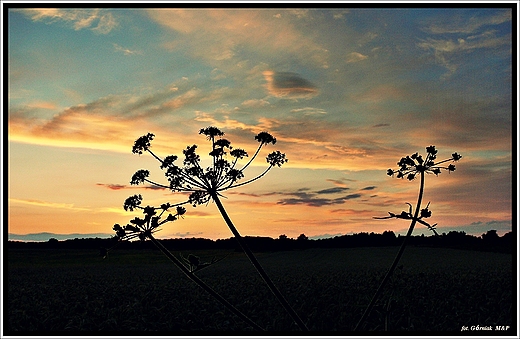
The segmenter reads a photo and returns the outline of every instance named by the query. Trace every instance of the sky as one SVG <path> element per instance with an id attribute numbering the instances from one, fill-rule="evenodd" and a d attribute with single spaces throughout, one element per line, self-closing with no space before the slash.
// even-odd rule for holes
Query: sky
<path id="1" fill-rule="evenodd" d="M 4 9 L 7 20 L 4 30 L 7 37 L 7 126 L 8 224 L 9 239 L 33 233 L 66 234 L 111 234 L 114 223 L 125 224 L 141 213 L 123 211 L 123 201 L 134 193 L 143 195 L 143 206 L 185 201 L 186 195 L 144 185 L 130 186 L 130 178 L 138 169 L 150 169 L 150 179 L 167 184 L 158 161 L 148 154 L 131 154 L 134 141 L 143 134 L 154 133 L 152 149 L 158 156 L 181 155 L 186 146 L 197 144 L 203 161 L 209 161 L 210 144 L 198 131 L 211 125 L 220 128 L 233 146 L 254 153 L 258 145 L 253 137 L 264 130 L 277 138 L 277 144 L 266 146 L 245 173 L 244 181 L 266 169 L 265 155 L 278 149 L 290 160 L 253 183 L 224 192 L 223 204 L 242 236 L 326 237 L 363 232 L 381 233 L 387 229 L 404 235 L 409 226 L 408 220 L 378 220 L 373 218 L 401 212 L 417 201 L 419 182 L 393 178 L 386 174 L 402 157 L 418 152 L 424 155 L 426 146 L 436 145 L 439 160 L 450 158 L 455 151 L 463 156 L 453 172 L 426 176 L 424 203 L 430 202 L 431 223 L 437 223 L 438 232 L 463 231 L 477 236 L 493 228 L 501 235 L 512 230 L 513 57 L 513 11 L 507 8 L 413 9 L 196 9 Z M 219 239 L 232 237 L 214 203 L 195 207 L 188 206 L 183 219 L 164 225 L 157 238 L 196 237 Z M 413 234 L 432 234 L 419 224 Z"/>

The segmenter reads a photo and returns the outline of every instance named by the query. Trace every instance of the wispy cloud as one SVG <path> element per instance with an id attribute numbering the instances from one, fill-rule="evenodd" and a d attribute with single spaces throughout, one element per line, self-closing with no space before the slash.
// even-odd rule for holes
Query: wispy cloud
<path id="1" fill-rule="evenodd" d="M 11 203 L 18 204 L 23 204 L 41 207 L 72 210 L 77 211 L 88 211 L 91 209 L 87 208 L 77 207 L 72 203 L 58 203 L 32 199 L 25 199 L 9 198 L 9 202 Z"/>
<path id="2" fill-rule="evenodd" d="M 204 234 L 204 232 L 188 232 L 190 231 L 186 232 L 167 233 L 163 236 L 161 236 L 162 239 L 170 237 L 177 238 L 189 238 L 202 237 L 200 236 Z"/>
<path id="3" fill-rule="evenodd" d="M 502 235 L 508 232 L 512 231 L 512 220 L 493 220 L 491 221 L 483 222 L 481 221 L 473 222 L 468 225 L 456 226 L 450 226 L 446 229 L 450 231 L 463 231 L 467 233 L 467 234 L 471 234 L 479 236 L 485 233 L 490 230 L 496 230 L 499 235 Z"/>
<path id="4" fill-rule="evenodd" d="M 270 105 L 270 102 L 264 99 L 250 99 L 243 102 L 242 102 L 241 106 L 245 108 L 252 108 L 250 107 L 258 108 L 265 107 Z"/>
<path id="5" fill-rule="evenodd" d="M 171 116 L 167 125 L 159 126 L 154 119 L 167 114 L 171 114 L 177 110 L 206 101 L 211 95 L 215 98 L 219 96 L 220 92 L 206 92 L 196 89 L 171 85 L 150 94 L 137 95 L 127 94 L 108 95 L 86 103 L 68 107 L 49 117 L 38 113 L 42 110 L 48 110 L 52 107 L 47 104 L 38 103 L 30 107 L 26 105 L 9 108 L 9 117 L 8 124 L 10 141 L 62 147 L 83 147 L 96 149 L 128 152 L 128 148 L 132 145 L 136 137 L 143 133 L 151 131 L 158 133 L 167 130 L 160 134 L 168 136 L 168 140 L 163 138 L 154 143 L 160 148 L 170 143 L 170 147 L 177 145 L 180 149 L 185 147 L 184 141 L 180 140 L 178 136 L 171 142 L 172 126 L 184 119 L 183 115 Z M 177 128 L 177 132 L 183 134 L 187 133 L 185 128 Z"/>
<path id="6" fill-rule="evenodd" d="M 65 240 L 79 238 L 77 239 L 94 238 L 111 238 L 115 235 L 111 233 L 81 233 L 63 234 L 59 234 L 47 232 L 40 233 L 20 234 L 8 233 L 8 241 L 34 241 L 36 242 L 47 241 L 52 238 L 59 240 Z"/>
<path id="7" fill-rule="evenodd" d="M 332 205 L 343 204 L 348 200 L 360 198 L 362 196 L 359 194 L 352 194 L 341 197 L 332 199 L 322 198 L 317 198 L 310 195 L 294 198 L 289 198 L 280 200 L 277 204 L 284 205 L 305 205 L 313 207 L 319 207 L 328 205 Z"/>
<path id="8" fill-rule="evenodd" d="M 123 47 L 115 43 L 113 45 L 116 52 L 121 52 L 126 55 L 138 55 L 143 54 L 143 52 L 139 50 L 133 50 L 126 48 Z"/>
<path id="9" fill-rule="evenodd" d="M 349 190 L 349 188 L 345 187 L 334 187 L 332 188 L 324 189 L 316 192 L 316 194 L 332 194 L 341 193 L 347 190 Z"/>
<path id="10" fill-rule="evenodd" d="M 35 144 L 68 147 L 83 147 L 108 150 L 122 149 L 123 143 L 129 145 L 132 141 L 132 137 L 126 135 L 128 130 L 136 130 L 138 126 L 135 122 L 122 119 L 117 117 L 100 114 L 101 112 L 95 113 L 98 108 L 88 105 L 77 105 L 79 106 L 69 108 L 56 115 L 49 120 L 43 119 L 36 119 L 29 116 L 24 111 L 18 110 L 10 110 L 10 114 L 8 127 L 9 131 L 9 140 L 14 141 Z"/>
<path id="11" fill-rule="evenodd" d="M 51 8 L 37 8 L 35 9 L 18 9 L 18 11 L 29 17 L 34 21 L 43 21 L 49 23 L 63 22 L 75 30 L 89 29 L 98 34 L 108 34 L 119 25 L 113 14 L 106 10 L 94 9 L 73 9 Z"/>
<path id="12" fill-rule="evenodd" d="M 251 136 L 263 130 L 267 130 L 274 134 L 291 161 L 286 166 L 293 167 L 349 169 L 353 170 L 375 166 L 375 168 L 386 168 L 389 161 L 394 162 L 389 151 L 395 151 L 385 144 L 384 138 L 370 127 L 362 128 L 349 127 L 347 123 L 315 119 L 310 115 L 293 115 L 283 118 L 262 118 L 251 124 L 243 122 L 244 120 L 233 119 L 228 115 L 218 115 L 200 111 L 196 120 L 211 125 L 219 126 L 227 131 L 231 135 L 248 136 L 240 139 L 247 144 L 241 144 L 241 147 L 257 148 Z M 377 138 L 370 137 L 377 134 Z"/>
<path id="13" fill-rule="evenodd" d="M 389 127 L 391 125 L 388 123 L 382 123 L 378 124 L 371 126 L 375 128 L 385 127 Z"/>
<path id="14" fill-rule="evenodd" d="M 327 114 L 326 110 L 319 108 L 307 107 L 305 107 L 303 108 L 292 109 L 291 112 L 291 113 L 295 113 L 305 115 L 318 115 Z"/>
<path id="15" fill-rule="evenodd" d="M 388 84 L 380 84 L 372 87 L 365 91 L 355 95 L 352 98 L 357 101 L 369 103 L 373 105 L 379 103 L 390 100 L 395 101 L 400 100 L 404 100 L 406 96 L 406 93 L 396 85 Z"/>
<path id="16" fill-rule="evenodd" d="M 142 185 L 136 186 L 117 184 L 106 184 L 98 183 L 95 185 L 106 188 L 110 190 L 116 190 L 114 191 L 131 189 L 134 190 L 138 189 L 153 190 L 166 190 L 166 188 L 150 185 Z"/>
<path id="17" fill-rule="evenodd" d="M 327 67 L 327 51 L 307 35 L 295 28 L 291 20 L 283 20 L 285 13 L 291 14 L 295 12 L 281 10 L 282 16 L 273 16 L 273 11 L 259 10 L 205 10 L 201 11 L 186 9 L 176 9 L 166 10 L 148 10 L 149 17 L 162 25 L 179 33 L 175 38 L 163 45 L 172 51 L 182 46 L 192 55 L 202 58 L 213 64 L 217 64 L 229 70 L 235 68 L 236 63 L 227 63 L 227 61 L 244 61 L 250 59 L 252 55 L 261 56 L 271 59 L 274 52 L 279 56 L 288 55 L 310 64 Z M 304 20 L 308 11 L 297 11 L 299 18 Z"/>
<path id="18" fill-rule="evenodd" d="M 485 49 L 493 50 L 495 56 L 498 49 L 505 45 L 509 55 L 509 47 L 512 41 L 510 34 L 499 34 L 495 26 L 511 21 L 512 15 L 511 10 L 504 10 L 493 16 L 472 17 L 463 21 L 459 18 L 449 18 L 450 21 L 445 23 L 437 23 L 424 27 L 424 30 L 435 35 L 441 35 L 441 38 L 431 37 L 421 40 L 416 44 L 421 49 L 433 52 L 436 61 L 447 69 L 448 73 L 444 74 L 442 78 L 447 78 L 456 72 L 461 64 L 465 64 L 466 60 L 463 56 L 476 50 Z M 450 33 L 450 37 L 444 36 Z"/>
<path id="19" fill-rule="evenodd" d="M 473 33 L 486 26 L 492 26 L 501 24 L 512 20 L 512 10 L 503 10 L 494 15 L 488 16 L 474 16 L 467 18 L 463 18 L 459 16 L 450 15 L 436 19 L 437 22 L 424 27 L 424 30 L 430 33 L 437 34 Z"/>
<path id="20" fill-rule="evenodd" d="M 347 53 L 346 62 L 349 63 L 353 63 L 358 62 L 364 60 L 368 58 L 368 56 L 362 54 L 357 52 L 352 52 L 348 54 Z"/>

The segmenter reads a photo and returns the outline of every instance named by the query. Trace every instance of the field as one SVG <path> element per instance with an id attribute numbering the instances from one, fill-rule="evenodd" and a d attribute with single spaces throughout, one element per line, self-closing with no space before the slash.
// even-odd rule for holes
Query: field
<path id="1" fill-rule="evenodd" d="M 183 331 L 232 331 L 239 333 L 250 328 L 189 280 L 157 250 L 113 250 L 107 259 L 101 259 L 96 251 L 9 249 L 6 276 L 4 334 L 48 334 L 131 333 L 135 334 L 176 333 Z M 368 319 L 365 330 L 381 333 L 412 333 L 419 331 L 434 334 L 460 333 L 463 326 L 515 326 L 516 303 L 512 256 L 507 254 L 436 248 L 407 247 L 394 277 Z M 258 253 L 258 259 L 284 295 L 311 330 L 333 335 L 352 331 L 395 255 L 397 247 L 313 249 L 293 251 Z M 197 273 L 207 283 L 266 330 L 279 333 L 298 330 L 242 253 L 232 252 L 193 252 L 206 260 L 227 255 L 225 259 Z"/>

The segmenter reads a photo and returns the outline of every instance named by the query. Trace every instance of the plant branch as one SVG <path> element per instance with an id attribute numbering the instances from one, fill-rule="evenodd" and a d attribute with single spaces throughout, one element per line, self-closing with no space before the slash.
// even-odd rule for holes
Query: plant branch
<path id="1" fill-rule="evenodd" d="M 257 330 L 264 331 L 264 330 L 244 314 L 237 309 L 219 294 L 210 287 L 199 278 L 192 272 L 187 268 L 170 252 L 152 235 L 148 233 L 148 237 L 157 248 L 164 254 L 191 280 L 206 291 L 220 302 L 236 315 L 253 327 L 253 328 Z"/>
<path id="2" fill-rule="evenodd" d="M 239 170 L 243 171 L 252 163 L 260 151 L 263 145 L 263 143 L 261 143 L 258 148 L 254 154 L 246 164 L 246 165 Z"/>
<path id="3" fill-rule="evenodd" d="M 302 331 L 309 331 L 305 324 L 289 304 L 274 284 L 262 267 L 247 245 L 238 231 L 235 227 L 224 208 L 218 196 L 217 192 L 210 192 L 212 198 L 215 202 L 220 212 L 226 223 L 237 240 L 239 244 L 251 262 L 263 279 L 268 286 L 271 291 L 290 315 L 293 319 L 298 325 Z"/>
<path id="4" fill-rule="evenodd" d="M 162 188 L 170 189 L 170 187 L 153 181 L 145 178 L 146 179 L 142 179 L 146 182 L 147 182 L 152 185 Z"/>
<path id="5" fill-rule="evenodd" d="M 157 159 L 162 165 L 164 161 L 161 159 L 156 155 L 148 148 L 146 150 L 156 159 Z"/>
<path id="6" fill-rule="evenodd" d="M 218 189 L 221 190 L 225 190 L 242 186 L 248 184 L 257 180 L 264 176 L 273 166 L 274 165 L 270 165 L 265 171 L 256 177 L 241 183 L 234 185 L 233 186 L 233 181 L 231 181 L 230 185 L 226 187 L 223 189 Z"/>
<path id="7" fill-rule="evenodd" d="M 420 187 L 418 199 L 413 219 L 412 220 L 409 229 L 401 246 L 391 266 L 370 302 L 367 308 L 359 321 L 354 329 L 354 331 L 358 330 L 368 316 L 381 293 L 384 287 L 390 278 L 398 263 L 404 251 L 407 242 L 410 237 L 417 222 L 420 208 L 422 201 L 424 190 L 424 178 L 425 180 L 424 172 L 420 172 Z"/>

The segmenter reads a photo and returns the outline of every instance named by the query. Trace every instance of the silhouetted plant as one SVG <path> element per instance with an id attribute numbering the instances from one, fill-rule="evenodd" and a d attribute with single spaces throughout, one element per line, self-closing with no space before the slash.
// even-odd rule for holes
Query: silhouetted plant
<path id="1" fill-rule="evenodd" d="M 394 271 L 404 251 L 407 241 L 410 237 L 417 222 L 423 224 L 431 230 L 437 235 L 435 228 L 436 224 L 432 225 L 428 224 L 422 219 L 431 217 L 431 212 L 429 209 L 429 202 L 426 208 L 421 209 L 426 174 L 435 174 L 437 177 L 443 170 L 447 170 L 449 173 L 456 170 L 454 163 L 452 163 L 447 166 L 443 164 L 460 160 L 463 157 L 457 153 L 453 153 L 451 158 L 436 162 L 438 152 L 434 146 L 425 147 L 427 152 L 426 159 L 417 153 L 402 158 L 397 164 L 400 167 L 396 170 L 388 169 L 387 174 L 393 177 L 395 174 L 397 178 L 405 178 L 412 182 L 418 175 L 420 178 L 420 185 L 417 203 L 412 216 L 412 205 L 407 203 L 410 207 L 409 212 L 404 211 L 399 214 L 395 214 L 390 212 L 388 217 L 376 218 L 377 219 L 385 219 L 394 218 L 411 220 L 411 224 L 400 248 L 391 266 L 369 304 L 354 330 L 358 330 L 366 319 L 373 307 L 384 287 Z"/>
<path id="2" fill-rule="evenodd" d="M 215 203 L 224 220 L 245 253 L 272 292 L 302 330 L 307 330 L 307 327 L 281 294 L 264 270 L 232 222 L 220 199 L 222 192 L 251 183 L 261 178 L 275 166 L 280 167 L 288 161 L 283 153 L 275 151 L 267 155 L 266 160 L 269 166 L 260 174 L 253 178 L 239 183 L 239 180 L 244 178 L 244 172 L 256 158 L 263 146 L 276 143 L 276 138 L 266 132 L 261 132 L 254 137 L 259 143 L 257 150 L 247 163 L 243 167 L 238 167 L 238 161 L 249 156 L 245 150 L 232 147 L 229 140 L 222 138 L 225 133 L 216 127 L 211 126 L 200 130 L 199 134 L 204 135 L 211 144 L 211 149 L 209 153 L 212 159 L 212 165 L 205 168 L 201 165 L 201 157 L 196 153 L 197 145 L 188 146 L 183 151 L 184 158 L 181 165 L 177 165 L 178 156 L 174 155 L 165 156 L 164 160 L 151 151 L 151 142 L 155 136 L 150 133 L 142 136 L 135 141 L 132 152 L 136 154 L 148 152 L 159 162 L 170 185 L 164 185 L 149 179 L 150 171 L 141 169 L 132 176 L 131 184 L 147 183 L 169 189 L 174 192 L 182 192 L 189 193 L 189 200 L 178 205 L 189 203 L 195 207 L 202 204 L 208 204 L 211 200 Z M 195 258 L 188 257 L 189 266 L 193 268 L 193 262 Z M 228 161 L 228 155 L 233 159 Z"/>
<path id="3" fill-rule="evenodd" d="M 136 217 L 130 221 L 130 223 L 124 226 L 117 224 L 114 225 L 113 229 L 116 233 L 116 237 L 120 240 L 128 240 L 138 238 L 142 241 L 148 239 L 190 279 L 206 291 L 243 320 L 258 330 L 264 330 L 241 312 L 194 274 L 194 272 L 204 267 L 214 264 L 217 260 L 207 263 L 201 264 L 195 256 L 190 254 L 185 264 L 168 251 L 153 235 L 162 224 L 175 221 L 186 213 L 186 209 L 181 206 L 187 202 L 173 205 L 169 203 L 163 204 L 159 207 L 148 206 L 144 207 L 140 206 L 142 201 L 142 195 L 133 195 L 125 200 L 124 205 L 124 209 L 128 211 L 133 211 L 140 208 L 143 212 L 144 216 L 143 218 Z M 174 214 L 169 213 L 164 219 L 162 215 L 174 206 L 176 211 Z M 108 255 L 108 250 L 104 250 L 104 257 Z M 157 214 L 158 209 L 162 212 Z M 185 259 L 181 256 L 184 262 Z"/>

